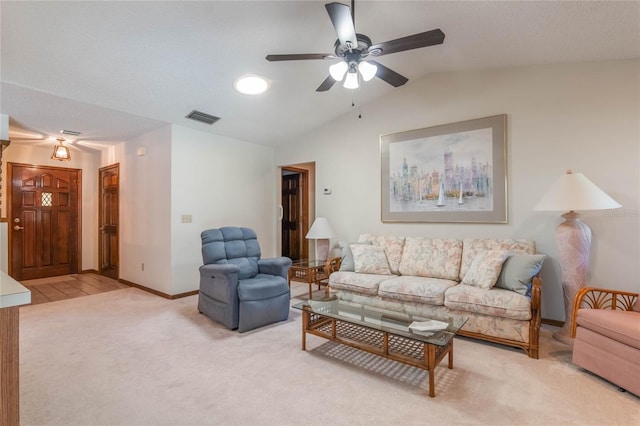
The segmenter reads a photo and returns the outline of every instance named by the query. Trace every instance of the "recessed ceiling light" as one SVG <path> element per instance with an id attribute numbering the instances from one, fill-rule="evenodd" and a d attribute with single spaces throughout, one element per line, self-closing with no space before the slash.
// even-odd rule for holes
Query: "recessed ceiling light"
<path id="1" fill-rule="evenodd" d="M 261 76 L 254 74 L 247 74 L 235 80 L 233 86 L 235 90 L 243 94 L 252 95 L 256 95 L 260 94 L 264 92 L 269 88 L 270 82 L 265 78 Z"/>

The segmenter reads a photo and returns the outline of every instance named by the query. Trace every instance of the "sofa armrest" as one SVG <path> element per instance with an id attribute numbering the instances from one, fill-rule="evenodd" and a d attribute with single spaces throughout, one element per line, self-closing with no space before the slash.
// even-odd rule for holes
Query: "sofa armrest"
<path id="1" fill-rule="evenodd" d="M 542 281 L 540 275 L 538 274 L 532 278 L 530 302 L 531 314 L 531 318 L 529 328 L 529 345 L 528 354 L 530 358 L 538 359 L 539 355 L 539 336 L 541 324 L 541 307 L 542 299 L 541 295 L 542 289 Z"/>
<path id="2" fill-rule="evenodd" d="M 259 259 L 258 264 L 259 272 L 265 274 L 280 276 L 288 280 L 288 270 L 292 263 L 291 259 L 287 257 L 276 257 L 278 258 Z"/>
<path id="3" fill-rule="evenodd" d="M 592 309 L 602 309 L 631 311 L 640 294 L 631 292 L 618 290 L 590 287 L 584 287 L 576 293 L 574 300 L 571 321 L 571 337 L 576 337 L 577 319 L 578 310 L 583 308 Z"/>
<path id="4" fill-rule="evenodd" d="M 341 257 L 331 257 L 326 260 L 324 271 L 327 277 L 332 273 L 339 270 L 341 265 L 342 259 Z"/>

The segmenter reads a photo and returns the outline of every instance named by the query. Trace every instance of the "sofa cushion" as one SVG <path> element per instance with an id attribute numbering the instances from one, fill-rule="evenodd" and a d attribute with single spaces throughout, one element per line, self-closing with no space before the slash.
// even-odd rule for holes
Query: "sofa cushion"
<path id="1" fill-rule="evenodd" d="M 459 279 L 462 280 L 468 271 L 473 261 L 480 253 L 484 253 L 490 250 L 497 249 L 510 252 L 513 254 L 535 254 L 536 249 L 534 241 L 530 240 L 498 239 L 482 238 L 484 239 L 463 239 L 463 246 L 462 257 L 459 274 Z"/>
<path id="2" fill-rule="evenodd" d="M 515 291 L 521 294 L 526 295 L 532 279 L 540 270 L 546 255 L 542 254 L 534 255 L 511 255 L 507 258 L 502 266 L 501 272 L 494 287 Z"/>
<path id="3" fill-rule="evenodd" d="M 495 249 L 479 254 L 474 260 L 464 277 L 461 283 L 474 286 L 485 289 L 489 289 L 494 286 L 501 272 L 503 264 L 510 253 L 499 249 Z"/>
<path id="4" fill-rule="evenodd" d="M 391 275 L 366 274 L 347 271 L 337 271 L 330 274 L 329 284 L 332 289 L 339 290 L 344 290 L 369 295 L 377 295 L 379 284 L 385 280 L 389 279 Z"/>
<path id="5" fill-rule="evenodd" d="M 407 237 L 406 239 L 399 270 L 402 275 L 407 275 L 455 280 L 458 279 L 462 249 L 462 241 L 453 239 L 442 239 L 419 237 Z"/>
<path id="6" fill-rule="evenodd" d="M 422 303 L 432 305 L 443 305 L 445 291 L 451 287 L 457 285 L 457 281 L 447 280 L 433 278 L 410 276 L 401 276 L 388 279 L 380 283 L 378 291 L 378 295 L 382 298 Z"/>
<path id="7" fill-rule="evenodd" d="M 385 251 L 389 263 L 390 269 L 393 274 L 399 274 L 399 265 L 401 260 L 405 239 L 404 237 L 394 236 L 379 236 L 368 234 L 363 234 L 359 236 L 358 243 L 367 242 L 377 246 L 382 247 Z"/>
<path id="8" fill-rule="evenodd" d="M 531 315 L 530 302 L 528 298 L 518 293 L 508 290 L 496 288 L 488 289 L 484 289 L 464 284 L 460 284 L 446 290 L 444 304 L 447 308 L 489 315 L 520 320 L 527 320 L 531 319 Z"/>
<path id="9" fill-rule="evenodd" d="M 577 324 L 594 332 L 633 347 L 640 349 L 640 313 L 633 311 L 610 310 L 604 309 L 578 309 Z"/>
<path id="10" fill-rule="evenodd" d="M 351 246 L 352 254 L 353 252 L 354 266 L 354 271 L 360 273 L 390 275 L 389 263 L 386 256 L 385 251 L 382 247 L 370 245 L 359 244 L 355 244 Z"/>
<path id="11" fill-rule="evenodd" d="M 370 245 L 370 242 L 352 243 L 341 241 L 340 240 L 339 245 L 341 249 L 341 262 L 339 270 L 342 271 L 349 271 L 353 272 L 355 270 L 355 266 L 353 256 L 351 249 L 351 244 L 363 244 Z"/>

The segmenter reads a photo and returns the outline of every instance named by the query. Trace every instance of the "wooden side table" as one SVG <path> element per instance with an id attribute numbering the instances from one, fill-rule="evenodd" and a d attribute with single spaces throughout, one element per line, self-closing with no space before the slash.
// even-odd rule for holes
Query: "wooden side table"
<path id="1" fill-rule="evenodd" d="M 313 292 L 313 285 L 317 283 L 319 291 L 321 285 L 326 285 L 325 293 L 329 293 L 329 283 L 326 279 L 330 277 L 326 272 L 325 266 L 327 265 L 327 262 L 323 260 L 298 260 L 289 267 L 289 287 L 291 287 L 291 281 L 296 281 L 309 284 L 309 299 L 311 299 Z"/>

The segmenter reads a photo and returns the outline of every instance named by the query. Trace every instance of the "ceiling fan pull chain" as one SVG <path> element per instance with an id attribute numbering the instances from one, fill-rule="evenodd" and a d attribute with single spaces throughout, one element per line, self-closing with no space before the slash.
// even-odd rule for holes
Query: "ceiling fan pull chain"
<path id="1" fill-rule="evenodd" d="M 352 105 L 351 103 L 352 108 L 356 107 L 356 97 L 359 93 L 360 89 L 359 87 L 352 95 Z M 361 104 L 358 103 L 357 105 L 358 113 L 358 118 L 361 119 L 362 117 L 361 108 Z"/>

